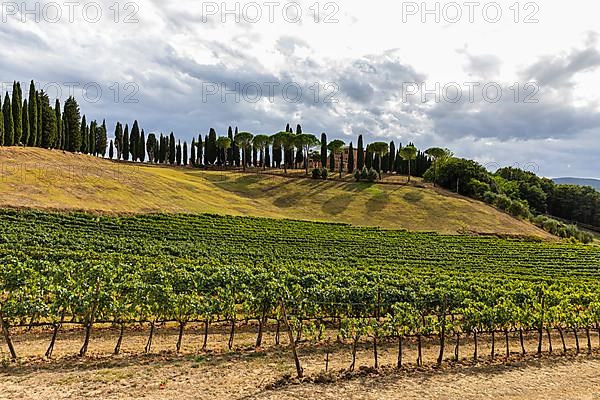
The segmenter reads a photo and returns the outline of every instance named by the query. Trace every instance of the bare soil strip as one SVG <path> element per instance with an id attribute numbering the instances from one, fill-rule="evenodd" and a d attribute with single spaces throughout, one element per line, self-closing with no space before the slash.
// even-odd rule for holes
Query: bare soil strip
<path id="1" fill-rule="evenodd" d="M 540 358 L 533 357 L 538 345 L 534 334 L 526 338 L 526 357 L 521 356 L 518 337 L 510 337 L 510 358 L 506 361 L 504 342 L 498 339 L 495 360 L 491 360 L 489 338 L 481 337 L 479 345 L 480 362 L 472 362 L 473 342 L 463 339 L 460 350 L 460 363 L 453 363 L 454 342 L 448 343 L 445 362 L 442 368 L 434 368 L 439 349 L 435 340 L 427 340 L 424 349 L 425 368 L 416 369 L 416 344 L 408 340 L 404 347 L 404 368 L 399 371 L 394 369 L 397 359 L 396 344 L 391 342 L 382 345 L 379 351 L 379 363 L 385 367 L 378 371 L 373 370 L 372 350 L 369 343 L 362 344 L 357 356 L 357 365 L 363 367 L 352 374 L 343 372 L 351 362 L 350 345 L 337 344 L 332 334 L 331 346 L 300 344 L 300 356 L 308 381 L 300 383 L 291 378 L 295 370 L 285 336 L 281 334 L 281 346 L 274 345 L 275 335 L 272 329 L 264 336 L 265 348 L 254 349 L 255 326 L 244 326 L 236 334 L 234 351 L 227 350 L 227 327 L 214 327 L 210 332 L 208 352 L 201 352 L 202 330 L 200 326 L 186 330 L 181 354 L 174 353 L 178 333 L 176 327 L 161 327 L 155 335 L 151 354 L 142 354 L 148 334 L 146 327 L 129 328 L 126 333 L 121 356 L 111 355 L 119 333 L 117 329 L 95 330 L 90 346 L 91 356 L 83 358 L 75 357 L 81 345 L 83 334 L 81 330 L 60 331 L 53 361 L 41 358 L 49 342 L 51 332 L 34 329 L 30 332 L 16 332 L 15 344 L 22 357 L 17 363 L 7 363 L 5 345 L 0 340 L 0 362 L 0 399 L 61 399 L 65 398 L 126 399 L 195 399 L 202 398 L 227 399 L 498 399 L 600 399 L 600 354 L 587 355 L 584 344 L 579 355 L 573 354 L 574 338 L 566 337 L 569 354 L 563 357 L 559 338 L 553 337 L 553 355 L 546 353 Z M 329 352 L 329 373 L 324 373 L 326 352 Z M 598 336 L 593 337 L 593 346 L 598 348 Z M 544 348 L 547 352 L 548 343 L 544 337 Z"/>

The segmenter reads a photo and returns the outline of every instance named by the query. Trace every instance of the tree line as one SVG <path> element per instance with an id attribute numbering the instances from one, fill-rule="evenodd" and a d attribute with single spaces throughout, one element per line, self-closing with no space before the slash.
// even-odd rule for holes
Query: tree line
<path id="1" fill-rule="evenodd" d="M 73 152 L 80 152 L 104 157 L 107 149 L 107 130 L 105 120 L 100 124 L 95 120 L 87 123 L 85 115 L 81 117 L 78 103 L 72 96 L 67 99 L 61 112 L 61 104 L 59 99 L 55 100 L 53 107 L 47 94 L 42 90 L 37 90 L 33 81 L 31 80 L 28 98 L 24 99 L 20 82 L 13 82 L 12 97 L 7 91 L 4 97 L 4 101 L 0 100 L 0 107 L 2 111 L 2 118 L 0 118 L 0 145 L 7 146 L 21 146 L 38 147 L 50 149 L 60 149 Z"/>
<path id="2" fill-rule="evenodd" d="M 500 168 L 495 172 L 491 172 L 473 160 L 451 157 L 437 158 L 435 171 L 431 169 L 424 174 L 424 179 L 438 184 L 443 187 L 461 194 L 487 202 L 516 216 L 527 219 L 551 233 L 566 238 L 574 238 L 583 242 L 591 242 L 594 235 L 579 230 L 576 226 L 567 224 L 547 216 L 551 216 L 571 221 L 593 230 L 598 230 L 600 226 L 600 193 L 593 188 L 573 185 L 555 184 L 552 180 L 538 176 L 533 172 L 511 167 Z"/>
<path id="3" fill-rule="evenodd" d="M 393 141 L 382 147 L 380 143 L 364 145 L 362 135 L 358 137 L 356 152 L 352 142 L 348 143 L 348 149 L 344 141 L 337 139 L 328 143 L 326 133 L 321 134 L 320 141 L 315 135 L 303 133 L 301 125 L 297 125 L 295 132 L 288 123 L 284 130 L 273 135 L 253 134 L 229 127 L 227 135 L 219 137 L 212 127 L 206 135 L 200 134 L 189 143 L 176 138 L 173 132 L 167 135 L 152 133 L 146 135 L 136 119 L 131 126 L 117 122 L 112 140 L 108 140 L 106 121 L 88 120 L 87 115 L 82 115 L 75 97 L 70 96 L 62 106 L 58 98 L 52 106 L 48 94 L 41 90 L 37 90 L 32 79 L 29 88 L 29 96 L 24 100 L 20 82 L 13 82 L 12 97 L 7 90 L 3 102 L 0 95 L 0 107 L 2 114 L 0 121 L 0 146 L 24 146 L 57 149 L 126 161 L 143 162 L 200 167 L 215 166 L 243 168 L 250 167 L 289 169 L 306 169 L 307 175 L 309 164 L 334 171 L 337 163 L 340 174 L 373 169 L 379 173 L 395 173 L 422 176 L 431 164 L 430 158 L 423 152 L 416 150 L 413 155 L 402 155 L 402 144 L 397 147 Z M 347 149 L 348 159 L 344 160 L 343 151 Z M 414 147 L 411 143 L 407 146 L 410 150 Z"/>

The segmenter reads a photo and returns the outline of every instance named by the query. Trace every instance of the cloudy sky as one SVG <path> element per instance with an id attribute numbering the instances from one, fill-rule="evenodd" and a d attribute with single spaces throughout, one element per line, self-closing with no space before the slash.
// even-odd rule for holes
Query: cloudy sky
<path id="1" fill-rule="evenodd" d="M 357 135 L 405 143 L 412 141 L 419 147 L 441 146 L 452 148 L 457 155 L 478 160 L 490 169 L 510 164 L 548 176 L 600 177 L 600 20 L 600 3 L 582 0 L 531 2 L 500 1 L 494 2 L 393 2 L 388 0 L 321 2 L 315 0 L 238 2 L 162 1 L 95 1 L 70 4 L 57 1 L 3 3 L 0 30 L 0 64 L 5 90 L 13 79 L 27 82 L 32 79 L 64 101 L 72 90 L 88 120 L 106 118 L 108 124 L 138 120 L 146 132 L 173 132 L 184 140 L 213 128 L 224 135 L 229 124 L 254 133 L 274 133 L 289 124 L 301 124 L 304 131 L 355 142 Z"/>

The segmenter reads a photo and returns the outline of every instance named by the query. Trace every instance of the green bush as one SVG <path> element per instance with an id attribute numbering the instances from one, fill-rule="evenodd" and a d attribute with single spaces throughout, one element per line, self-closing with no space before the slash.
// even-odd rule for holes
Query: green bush
<path id="1" fill-rule="evenodd" d="M 466 196 L 474 196 L 473 187 L 470 183 L 473 179 L 488 184 L 492 182 L 491 174 L 482 166 L 476 162 L 471 160 L 455 158 L 451 158 L 437 166 L 437 182 L 440 186 L 453 191 L 457 191 L 457 183 L 459 193 Z M 425 173 L 423 178 L 427 181 L 432 182 L 434 177 L 434 169 L 432 165 Z"/>
<path id="2" fill-rule="evenodd" d="M 312 178 L 315 179 L 320 179 L 321 177 L 321 170 L 318 168 L 314 168 L 312 171 Z"/>
<path id="3" fill-rule="evenodd" d="M 360 175 L 360 179 L 363 180 L 367 180 L 368 178 L 368 171 L 366 167 L 363 167 L 363 168 Z"/>
<path id="4" fill-rule="evenodd" d="M 509 213 L 516 217 L 521 217 L 526 218 L 530 217 L 530 212 L 527 203 L 526 203 L 522 201 L 518 201 L 514 200 L 516 201 L 512 201 L 507 210 Z"/>
<path id="5" fill-rule="evenodd" d="M 494 205 L 503 210 L 507 211 L 512 204 L 512 201 L 508 196 L 501 194 L 495 198 Z"/>
<path id="6" fill-rule="evenodd" d="M 548 217 L 541 215 L 531 218 L 531 222 L 543 229 L 547 232 L 565 239 L 569 239 L 569 241 L 577 241 L 586 244 L 593 242 L 594 238 L 593 234 L 581 231 L 576 225 L 568 225 Z"/>
<path id="7" fill-rule="evenodd" d="M 373 182 L 377 180 L 379 176 L 378 172 L 373 168 L 370 168 L 367 175 L 367 181 L 369 182 Z"/>
<path id="8" fill-rule="evenodd" d="M 499 196 L 495 193 L 490 191 L 486 191 L 483 195 L 483 201 L 486 203 L 491 204 L 495 204 L 496 200 L 496 198 Z"/>
<path id="9" fill-rule="evenodd" d="M 473 195 L 474 197 L 478 199 L 482 199 L 484 198 L 484 194 L 490 191 L 491 190 L 490 185 L 484 182 L 482 182 L 474 178 L 472 178 L 469 182 L 468 189 Z"/>
<path id="10" fill-rule="evenodd" d="M 321 171 L 321 177 L 324 181 L 325 180 L 328 178 L 328 170 L 325 168 L 324 167 Z"/>
<path id="11" fill-rule="evenodd" d="M 357 168 L 357 171 L 356 169 L 354 173 L 354 177 L 357 183 L 358 182 L 359 182 L 361 178 L 361 170 L 360 172 Z"/>

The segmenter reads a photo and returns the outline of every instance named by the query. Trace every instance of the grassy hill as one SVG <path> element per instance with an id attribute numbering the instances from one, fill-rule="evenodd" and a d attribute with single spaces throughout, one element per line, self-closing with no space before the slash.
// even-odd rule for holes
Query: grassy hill
<path id="1" fill-rule="evenodd" d="M 384 185 L 338 181 L 320 181 L 309 179 L 291 179 L 280 176 L 224 171 L 204 171 L 192 169 L 120 163 L 85 155 L 39 149 L 10 147 L 0 149 L 0 206 L 124 213 L 165 212 L 210 213 L 339 222 L 363 226 L 455 233 L 467 230 L 474 232 L 531 235 L 549 238 L 548 234 L 528 223 L 516 219 L 482 203 L 441 190 L 401 185 Z"/>

